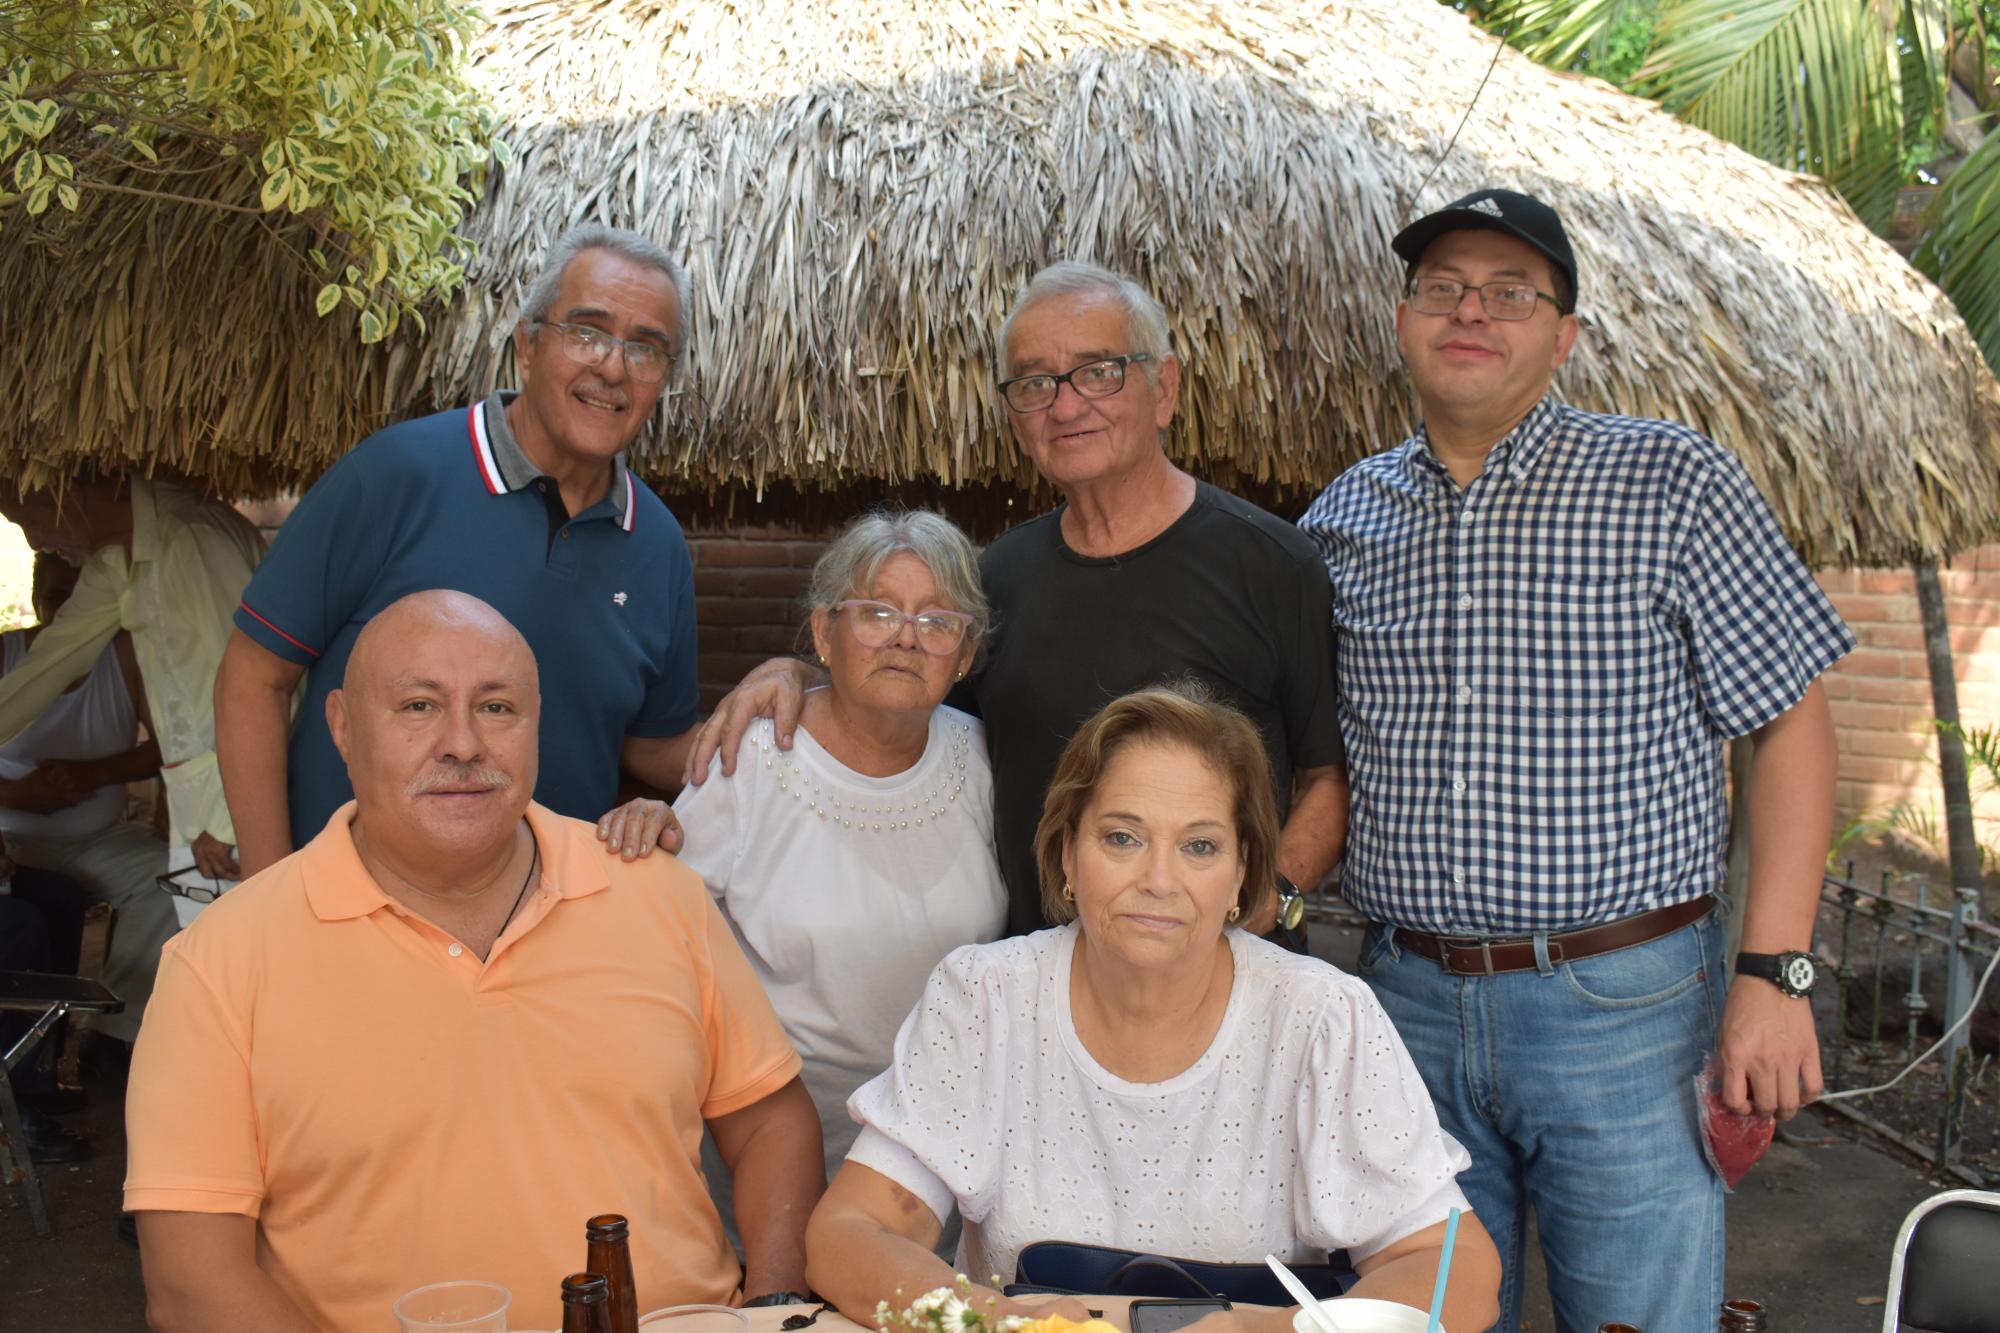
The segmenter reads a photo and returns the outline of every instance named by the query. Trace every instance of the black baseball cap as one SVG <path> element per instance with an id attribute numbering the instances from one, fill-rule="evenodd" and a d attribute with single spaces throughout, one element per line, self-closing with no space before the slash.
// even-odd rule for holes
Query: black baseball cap
<path id="1" fill-rule="evenodd" d="M 1576 261 L 1561 219 L 1553 208 L 1532 196 L 1506 189 L 1484 189 L 1465 196 L 1409 224 L 1392 239 L 1392 250 L 1409 265 L 1415 265 L 1432 242 L 1447 232 L 1465 229 L 1491 230 L 1514 236 L 1543 254 L 1568 280 L 1572 305 L 1578 288 Z"/>

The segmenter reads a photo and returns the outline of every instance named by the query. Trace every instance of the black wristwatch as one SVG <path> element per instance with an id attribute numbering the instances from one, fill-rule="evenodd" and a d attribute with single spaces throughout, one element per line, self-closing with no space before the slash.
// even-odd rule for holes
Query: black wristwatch
<path id="1" fill-rule="evenodd" d="M 1775 954 L 1739 952 L 1736 957 L 1737 974 L 1760 978 L 1776 985 L 1781 992 L 1790 998 L 1805 998 L 1813 992 L 1819 978 L 1821 966 L 1811 954 L 1797 951 L 1787 951 Z"/>
<path id="2" fill-rule="evenodd" d="M 792 1291 L 781 1291 L 745 1300 L 740 1308 L 758 1308 L 811 1303 L 808 1297 Z"/>

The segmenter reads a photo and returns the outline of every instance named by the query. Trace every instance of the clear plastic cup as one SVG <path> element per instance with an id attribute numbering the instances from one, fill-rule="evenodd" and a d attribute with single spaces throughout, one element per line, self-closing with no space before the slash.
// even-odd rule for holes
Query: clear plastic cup
<path id="1" fill-rule="evenodd" d="M 1429 1313 L 1400 1303 L 1363 1298 L 1342 1298 L 1318 1302 L 1340 1333 L 1426 1333 Z M 1324 1333 L 1308 1311 L 1302 1308 L 1293 1318 L 1294 1333 Z"/>
<path id="2" fill-rule="evenodd" d="M 489 1282 L 467 1280 L 436 1283 L 417 1288 L 405 1294 L 393 1307 L 402 1333 L 506 1333 L 506 1314 L 511 1302 L 511 1294 L 505 1287 Z"/>
<path id="3" fill-rule="evenodd" d="M 643 1315 L 639 1322 L 640 1333 L 748 1333 L 749 1321 L 742 1311 L 728 1306 L 696 1304 L 663 1308 Z"/>

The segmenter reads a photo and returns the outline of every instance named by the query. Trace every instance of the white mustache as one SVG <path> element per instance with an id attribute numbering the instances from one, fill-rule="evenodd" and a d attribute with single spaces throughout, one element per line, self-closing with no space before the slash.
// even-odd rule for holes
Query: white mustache
<path id="1" fill-rule="evenodd" d="M 511 786 L 513 781 L 510 775 L 484 764 L 470 764 L 448 769 L 439 769 L 420 775 L 411 781 L 406 790 L 406 796 L 415 797 L 443 790 L 457 788 L 481 787 L 493 790 L 503 790 Z"/>

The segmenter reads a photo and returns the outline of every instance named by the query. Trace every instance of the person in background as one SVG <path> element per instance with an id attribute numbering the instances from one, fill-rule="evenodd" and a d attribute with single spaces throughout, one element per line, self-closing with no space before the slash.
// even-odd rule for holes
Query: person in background
<path id="1" fill-rule="evenodd" d="M 953 1280 L 951 1269 L 930 1250 L 954 1209 L 965 1219 L 962 1273 L 1005 1276 L 1033 1241 L 1071 1241 L 1212 1262 L 1319 1261 L 1344 1248 L 1362 1277 L 1350 1294 L 1428 1308 L 1466 1153 L 1440 1128 L 1427 1093 L 1387 1017 L 1362 983 L 1315 959 L 1291 954 L 1238 928 L 1271 895 L 1279 825 L 1259 733 L 1243 715 L 1188 689 L 1157 688 L 1112 701 L 1068 741 L 1033 842 L 1047 913 L 1062 927 L 955 951 L 939 965 L 897 1039 L 893 1066 L 855 1093 L 849 1108 L 864 1127 L 807 1231 L 811 1284 L 856 1322 Z M 1483 1329 L 1497 1311 L 1498 1259 L 1476 1216 L 1462 1218 L 1442 1320 L 1451 1329 Z M 1295 1310 L 1242 1310 L 1225 1322 L 1255 1333 L 1286 1333 Z M 1002 1314 L 1028 1309 L 975 1287 L 971 1302 L 994 1297 Z"/>
<path id="2" fill-rule="evenodd" d="M 666 856 L 631 865 L 602 853 L 591 828 L 533 803 L 541 709 L 535 659 L 520 634 L 489 606 L 462 593 L 430 590 L 385 607 L 356 640 L 326 718 L 356 793 L 309 845 L 225 896 L 169 944 L 134 1060 L 126 1108 L 130 1158 L 124 1203 L 138 1215 L 150 1325 L 157 1330 L 364 1330 L 384 1325 L 399 1295 L 420 1285 L 478 1273 L 509 1288 L 517 1325 L 551 1327 L 584 1218 L 609 1209 L 629 1217 L 640 1307 L 780 1298 L 803 1288 L 802 1228 L 823 1185 L 818 1126 L 795 1053 L 698 878 Z M 740 1265 L 701 1184 L 697 1146 L 705 1123 L 733 1171 L 746 1252 Z"/>
<path id="3" fill-rule="evenodd" d="M 352 792 L 325 720 L 325 700 L 340 685 L 352 647 L 374 614 L 411 592 L 446 587 L 478 596 L 495 607 L 529 639 L 545 683 L 538 801 L 561 815 L 594 820 L 617 804 L 621 771 L 663 792 L 678 791 L 697 703 L 692 561 L 678 523 L 660 500 L 626 468 L 626 452 L 648 422 L 687 343 L 687 283 L 678 265 L 656 245 L 631 232 L 593 225 L 575 229 L 554 244 L 512 334 L 520 392 L 496 391 L 482 403 L 392 425 L 363 441 L 305 494 L 235 612 L 236 627 L 214 686 L 222 769 L 249 872 L 266 867 L 316 835 Z M 291 708 L 301 678 L 307 683 L 295 723 Z"/>
<path id="4" fill-rule="evenodd" d="M 179 928 L 172 902 L 157 886 L 167 867 L 167 845 L 149 829 L 126 818 L 127 784 L 154 777 L 160 770 L 159 742 L 138 740 L 138 723 L 146 717 L 146 697 L 130 634 L 119 629 L 87 674 L 53 701 L 41 717 L 0 749 L 0 838 L 14 863 L 64 876 L 88 899 L 110 904 L 115 912 L 109 950 L 98 978 L 126 1004 L 123 1012 L 85 1018 L 89 1028 L 129 1044 L 136 1038 L 158 964 L 160 946 Z M 79 571 L 56 555 L 44 551 L 35 559 L 32 597 L 39 626 L 0 634 L 0 682 L 26 658 L 33 642 L 69 598 Z"/>
<path id="5" fill-rule="evenodd" d="M 235 834 L 217 768 L 212 690 L 233 611 L 264 550 L 259 532 L 229 505 L 164 479 L 133 476 L 72 479 L 59 494 L 0 486 L 0 514 L 21 526 L 36 551 L 53 551 L 82 565 L 73 594 L 0 681 L 0 745 L 12 741 L 42 717 L 71 685 L 89 675 L 121 629 L 129 632 L 158 748 L 168 812 L 168 871 L 200 876 L 217 892 L 240 873 L 234 852 Z"/>
<path id="6" fill-rule="evenodd" d="M 994 614 L 982 659 L 953 701 L 984 720 L 994 781 L 996 851 L 1010 894 L 1009 934 L 1047 925 L 1031 847 L 1044 796 L 1066 739 L 1111 698 L 1170 678 L 1198 678 L 1252 718 L 1264 739 L 1283 827 L 1273 872 L 1277 895 L 1258 895 L 1247 929 L 1260 934 L 1303 911 L 1298 888 L 1314 889 L 1339 858 L 1347 815 L 1347 793 L 1334 693 L 1328 583 L 1313 548 L 1291 525 L 1188 474 L 1169 460 L 1162 439 L 1178 409 L 1181 372 L 1164 309 L 1137 281 L 1094 264 L 1063 261 L 1039 271 L 1023 288 L 999 333 L 1000 399 L 1018 445 L 1063 499 L 1055 510 L 1010 529 L 985 549 L 979 571 Z M 789 748 L 811 669 L 794 659 L 762 664 L 725 700 L 699 732 L 688 777 L 699 783 L 718 749 L 724 773 L 732 771 L 750 717 L 774 716 L 777 745 Z"/>
<path id="7" fill-rule="evenodd" d="M 1821 1089 L 1808 951 L 1833 820 L 1835 735 L 1820 675 L 1855 644 L 1736 458 L 1684 425 L 1570 408 L 1551 389 L 1578 336 L 1576 258 L 1557 212 L 1520 192 L 1486 188 L 1411 223 L 1392 242 L 1408 269 L 1395 329 L 1423 417 L 1416 435 L 1339 475 L 1299 522 L 1323 554 L 1332 584 L 1341 698 L 1356 809 L 1341 893 L 1372 920 L 1360 965 L 1424 1075 L 1444 1125 L 1473 1155 L 1463 1186 L 1506 1258 L 1502 1330 L 1519 1327 L 1528 1209 L 1533 1209 L 1558 1327 L 1585 1329 L 1613 1319 L 1664 1331 L 1711 1327 L 1723 1294 L 1724 1188 L 1705 1156 L 1690 1085 L 1713 1051 L 1731 1109 L 1788 1117 Z M 1743 948 L 1729 982 L 1719 901 L 1729 841 L 1721 746 L 1731 736 L 1753 737 Z"/>
<path id="8" fill-rule="evenodd" d="M 838 1170 L 857 1131 L 845 1108 L 853 1091 L 889 1065 L 896 1034 L 939 960 L 960 945 L 997 939 L 1005 928 L 1006 894 L 993 853 L 991 779 L 981 724 L 941 701 L 973 665 L 987 614 L 972 544 L 947 518 L 918 511 L 871 514 L 850 525 L 820 556 L 807 596 L 812 641 L 829 683 L 807 694 L 796 744 L 788 752 L 776 746 L 768 719 L 752 724 L 750 760 L 681 794 L 673 809 L 688 837 L 680 861 L 698 873 L 716 899 L 803 1060 L 805 1083 L 819 1109 L 828 1175 Z M 653 851 L 665 809 L 642 801 L 600 820 L 600 833 L 629 859 Z M 728 1179 L 709 1146 L 706 1172 L 726 1222 Z"/>

